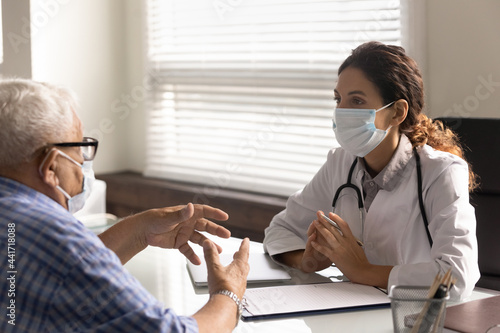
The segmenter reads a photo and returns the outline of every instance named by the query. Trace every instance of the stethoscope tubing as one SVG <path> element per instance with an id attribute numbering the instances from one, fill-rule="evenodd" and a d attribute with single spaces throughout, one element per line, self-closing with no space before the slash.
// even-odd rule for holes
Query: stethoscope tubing
<path id="1" fill-rule="evenodd" d="M 430 246 L 432 247 L 433 241 L 429 229 L 428 225 L 429 225 L 425 211 L 423 202 L 422 189 L 422 175 L 420 157 L 415 147 L 413 150 L 416 159 L 417 175 L 417 185 L 418 191 L 419 206 L 425 227 Z M 335 208 L 339 197 L 343 189 L 350 188 L 355 190 L 358 202 L 358 207 L 361 212 L 364 207 L 361 192 L 358 186 L 352 183 L 352 177 L 355 167 L 357 164 L 358 158 L 356 157 L 353 162 L 350 168 L 348 176 L 347 182 L 339 187 L 336 192 L 333 199 L 332 204 L 333 210 L 335 213 Z M 361 217 L 362 220 L 362 213 L 360 213 Z"/>

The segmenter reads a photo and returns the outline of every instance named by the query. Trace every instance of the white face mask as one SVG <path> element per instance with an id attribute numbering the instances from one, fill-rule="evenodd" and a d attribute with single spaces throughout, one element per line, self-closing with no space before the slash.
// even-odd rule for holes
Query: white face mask
<path id="1" fill-rule="evenodd" d="M 91 192 L 92 188 L 95 178 L 94 173 L 92 167 L 92 161 L 84 161 L 82 165 L 76 161 L 66 154 L 54 148 L 52 149 L 56 150 L 58 154 L 68 159 L 75 164 L 82 168 L 83 177 L 82 192 L 72 197 L 64 190 L 58 185 L 56 188 L 68 199 L 67 205 L 68 207 L 68 211 L 73 214 L 77 212 L 82 209 L 85 203 Z M 39 168 L 40 173 L 45 162 L 45 158 Z"/>
<path id="2" fill-rule="evenodd" d="M 395 102 L 392 102 L 379 109 L 358 109 L 336 108 L 334 112 L 333 124 L 333 128 L 338 142 L 343 149 L 359 157 L 364 157 L 380 144 L 386 135 L 391 126 L 385 130 L 377 129 L 374 124 L 376 113 L 392 105 Z"/>

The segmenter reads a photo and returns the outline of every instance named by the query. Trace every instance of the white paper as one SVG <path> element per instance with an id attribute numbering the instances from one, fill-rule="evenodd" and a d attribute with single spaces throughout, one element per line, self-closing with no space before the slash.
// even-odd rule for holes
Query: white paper
<path id="1" fill-rule="evenodd" d="M 381 304 L 388 304 L 390 301 L 386 294 L 374 287 L 346 282 L 332 283 L 301 285 L 292 285 L 272 287 L 247 289 L 245 296 L 247 304 L 246 309 L 252 316 L 261 315 L 278 314 L 330 309 L 339 309 L 359 306 L 363 306 Z"/>

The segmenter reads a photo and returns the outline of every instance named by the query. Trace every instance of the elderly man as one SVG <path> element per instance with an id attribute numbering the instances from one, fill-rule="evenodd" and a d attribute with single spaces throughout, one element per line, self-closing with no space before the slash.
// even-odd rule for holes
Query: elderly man
<path id="1" fill-rule="evenodd" d="M 91 188 L 93 173 L 91 164 L 97 149 L 97 141 L 91 138 L 83 138 L 82 124 L 75 112 L 76 104 L 72 94 L 63 88 L 27 80 L 0 80 L 0 217 L 2 253 L 1 258 L 4 275 L 0 283 L 2 292 L 1 303 L 0 331 L 39 332 L 130 332 L 134 331 L 155 332 L 220 332 L 232 330 L 238 321 L 239 303 L 245 290 L 248 271 L 248 238 L 243 241 L 231 264 L 225 267 L 220 264 L 218 253 L 222 250 L 198 231 L 205 231 L 224 238 L 231 236 L 228 230 L 207 219 L 226 220 L 229 216 L 224 212 L 213 207 L 192 204 L 151 210 L 126 218 L 97 237 L 89 231 L 71 214 L 81 208 Z M 210 297 L 206 305 L 191 317 L 178 316 L 155 300 L 121 265 L 149 245 L 177 249 L 193 262 L 199 264 L 199 260 L 187 241 L 202 245 L 207 263 Z"/>

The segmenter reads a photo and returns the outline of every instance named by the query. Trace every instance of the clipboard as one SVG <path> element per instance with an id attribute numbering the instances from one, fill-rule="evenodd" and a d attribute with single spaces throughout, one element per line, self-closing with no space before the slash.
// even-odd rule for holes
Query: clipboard
<path id="1" fill-rule="evenodd" d="M 268 319 L 286 318 L 293 317 L 372 309 L 385 308 L 390 307 L 390 300 L 384 291 L 374 287 L 346 282 L 339 282 L 335 283 L 329 283 L 298 285 L 289 285 L 274 287 L 246 289 L 245 297 L 246 301 L 245 308 L 242 314 L 242 321 L 252 321 Z"/>

